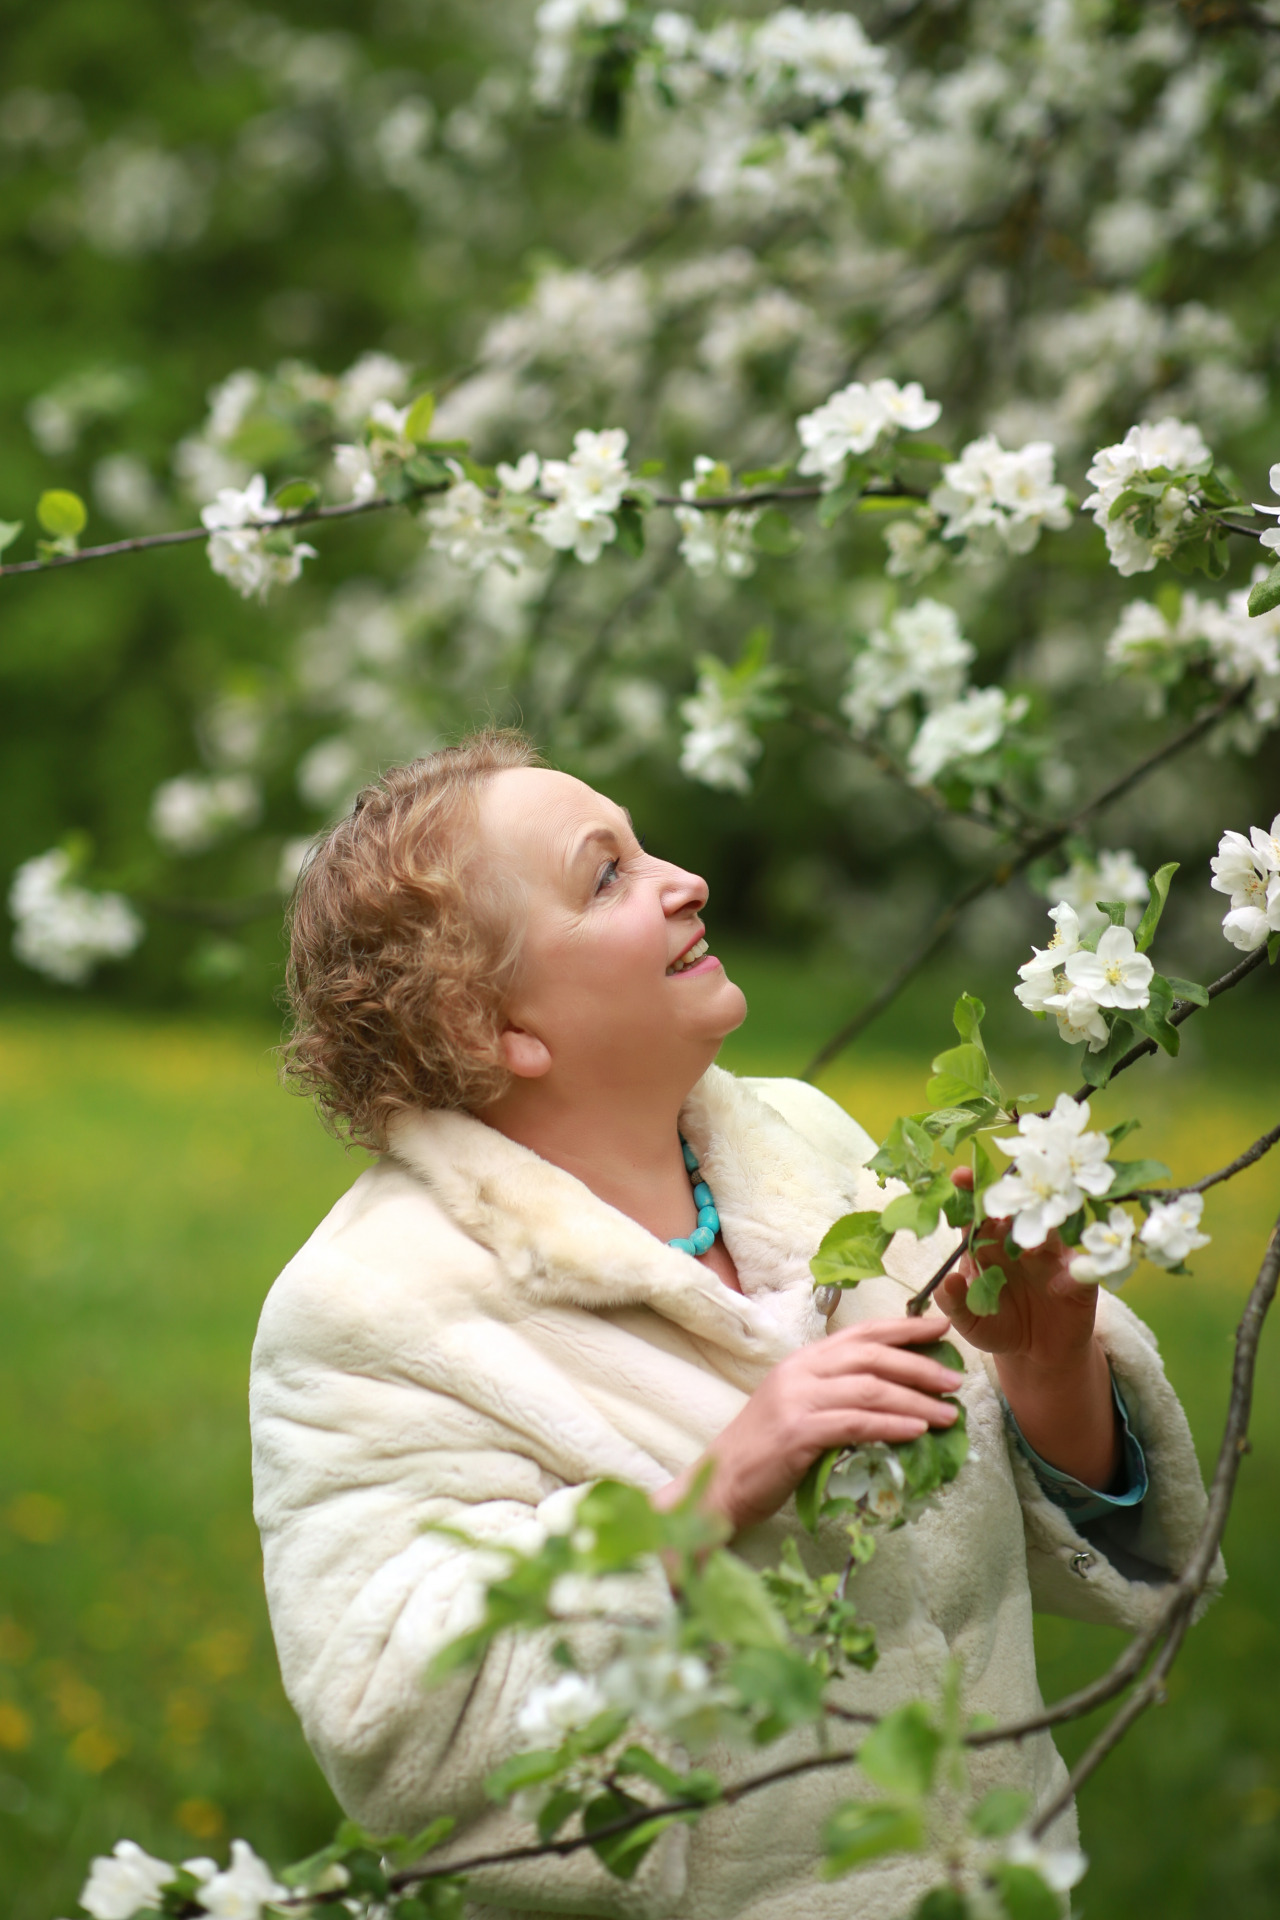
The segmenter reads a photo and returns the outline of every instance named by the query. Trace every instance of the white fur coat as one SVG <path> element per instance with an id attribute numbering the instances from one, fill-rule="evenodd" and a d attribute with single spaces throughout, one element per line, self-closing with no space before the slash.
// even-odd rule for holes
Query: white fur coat
<path id="1" fill-rule="evenodd" d="M 887 1197 L 861 1165 L 874 1149 L 866 1134 L 823 1094 L 794 1080 L 739 1080 L 713 1067 L 694 1090 L 681 1121 L 713 1189 L 744 1296 L 592 1195 L 580 1182 L 470 1116 L 433 1110 L 403 1120 L 387 1157 L 361 1175 L 276 1282 L 263 1311 L 253 1358 L 251 1401 L 256 1514 L 263 1538 L 268 1599 L 285 1684 L 316 1756 L 348 1813 L 379 1832 L 411 1832 L 442 1811 L 457 1817 L 456 1856 L 527 1841 L 529 1829 L 484 1799 L 484 1777 L 519 1745 L 516 1712 L 550 1667 L 545 1645 L 530 1637 L 496 1645 L 479 1670 L 427 1691 L 421 1677 L 434 1652 L 474 1619 L 476 1557 L 423 1525 L 452 1520 L 482 1540 L 535 1541 L 543 1502 L 604 1476 L 656 1489 L 698 1457 L 776 1361 L 828 1329 L 815 1305 L 807 1262 L 834 1218 Z M 966 1710 L 1016 1719 L 1038 1708 L 1031 1607 L 1133 1628 L 1148 1620 L 1162 1581 L 1187 1553 L 1205 1503 L 1189 1432 L 1148 1331 L 1121 1302 L 1103 1293 L 1098 1321 L 1150 1468 L 1151 1492 L 1123 1549 L 1081 1537 L 1009 1447 L 989 1362 L 967 1347 L 964 1389 L 973 1453 L 961 1475 L 922 1519 L 886 1537 L 856 1581 L 855 1600 L 879 1632 L 880 1664 L 843 1684 L 845 1703 L 875 1712 L 936 1690 L 950 1661 L 961 1663 Z M 487 1872 L 472 1897 L 501 1909 L 659 1920 L 897 1920 L 930 1881 L 921 1860 L 890 1857 L 846 1883 L 815 1880 L 815 1842 L 824 1815 L 859 1785 L 845 1771 L 807 1775 L 663 1836 L 631 1883 L 615 1881 L 588 1851 Z M 833 1324 L 896 1312 L 950 1244 L 946 1228 L 923 1246 L 900 1234 L 885 1257 L 886 1275 L 842 1296 Z M 1022 1785 L 1043 1801 L 1064 1775 L 1048 1735 L 974 1755 L 974 1786 Z M 762 1564 L 797 1525 L 791 1506 L 738 1543 L 746 1558 Z M 603 1625 L 575 1644 L 581 1663 L 608 1657 L 612 1630 Z M 729 1779 L 758 1766 L 758 1756 L 716 1752 L 707 1761 Z M 807 1751 L 807 1731 L 768 1751 L 770 1763 Z M 815 1550 L 837 1565 L 836 1535 Z"/>

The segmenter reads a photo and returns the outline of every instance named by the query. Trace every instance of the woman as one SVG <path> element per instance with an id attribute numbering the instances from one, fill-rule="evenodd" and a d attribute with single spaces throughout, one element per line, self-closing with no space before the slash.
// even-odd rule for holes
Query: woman
<path id="1" fill-rule="evenodd" d="M 951 1422 L 954 1376 L 914 1349 L 952 1327 L 963 1355 L 972 1459 L 932 1512 L 887 1538 L 857 1581 L 858 1608 L 879 1631 L 880 1664 L 842 1684 L 845 1703 L 875 1712 L 936 1690 L 951 1661 L 961 1663 L 966 1711 L 1017 1719 L 1037 1709 L 1031 1605 L 1133 1628 L 1147 1621 L 1197 1529 L 1205 1501 L 1188 1432 L 1147 1330 L 1117 1300 L 1071 1282 L 1058 1242 L 1022 1259 L 998 1313 L 979 1322 L 964 1307 L 964 1270 L 939 1293 L 943 1313 L 907 1320 L 903 1302 L 953 1240 L 895 1238 L 881 1278 L 818 1304 L 807 1263 L 834 1218 L 888 1197 L 863 1167 L 874 1144 L 832 1101 L 798 1081 L 734 1079 L 711 1063 L 746 1004 L 706 945 L 703 882 L 644 849 L 622 809 L 578 781 L 542 767 L 518 737 L 491 733 L 386 775 L 321 845 L 300 884 L 292 927 L 293 1071 L 352 1135 L 380 1152 L 274 1285 L 255 1344 L 252 1396 L 256 1504 L 282 1674 L 312 1746 L 345 1809 L 376 1832 L 411 1831 L 443 1811 L 459 1821 L 453 1845 L 468 1854 L 528 1842 L 528 1825 L 485 1801 L 484 1778 L 521 1745 L 519 1707 L 552 1670 L 541 1640 L 499 1641 L 480 1669 L 427 1692 L 421 1678 L 434 1652 L 472 1622 L 479 1569 L 474 1552 L 423 1526 L 447 1521 L 480 1541 L 529 1543 L 574 1489 L 610 1475 L 672 1501 L 710 1460 L 709 1492 L 746 1559 L 766 1565 L 796 1525 L 791 1493 L 816 1454 L 837 1443 L 905 1439 Z M 661 1838 L 631 1883 L 615 1881 L 588 1851 L 487 1872 L 474 1897 L 499 1909 L 698 1920 L 900 1916 L 932 1877 L 923 1861 L 890 1857 L 849 1883 L 819 1884 L 813 1867 L 822 1817 L 852 1790 L 847 1775 L 811 1773 Z M 1042 1802 L 1062 1783 L 1062 1765 L 1047 1735 L 974 1755 L 974 1786 L 1023 1785 Z M 682 1147 L 683 1132 L 714 1195 L 722 1228 L 706 1251 Z M 581 1665 L 609 1657 L 607 1622 L 575 1645 Z M 805 1731 L 769 1756 L 807 1751 Z M 709 1760 L 731 1777 L 743 1755 Z"/>

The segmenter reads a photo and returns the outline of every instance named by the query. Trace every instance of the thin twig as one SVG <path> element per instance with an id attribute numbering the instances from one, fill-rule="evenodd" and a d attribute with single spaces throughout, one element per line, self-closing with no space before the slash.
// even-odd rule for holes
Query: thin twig
<path id="1" fill-rule="evenodd" d="M 991 890 L 1002 887 L 1039 858 L 1053 850 L 1074 831 L 1115 802 L 1170 759 L 1198 741 L 1248 696 L 1253 681 L 1247 681 L 1207 709 L 1191 724 L 1133 766 L 1067 818 L 1024 838 L 1021 848 L 985 874 L 972 881 L 943 908 L 923 938 L 869 1002 L 816 1052 L 801 1076 L 810 1081 L 872 1023 L 937 950 L 965 910 Z M 1155 1042 L 1146 1042 L 1141 1051 L 1153 1050 Z"/>

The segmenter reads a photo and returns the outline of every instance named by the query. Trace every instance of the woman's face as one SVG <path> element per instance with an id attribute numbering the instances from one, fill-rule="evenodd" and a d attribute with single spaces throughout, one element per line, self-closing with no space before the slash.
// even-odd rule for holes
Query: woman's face
<path id="1" fill-rule="evenodd" d="M 555 1078 L 562 1090 L 610 1077 L 620 1087 L 696 1080 L 714 1057 L 720 1042 L 745 1019 L 746 1000 L 709 950 L 686 965 L 690 952 L 705 946 L 701 913 L 709 892 L 704 881 L 641 848 L 626 811 L 576 778 L 546 769 L 503 770 L 486 782 L 480 804 L 481 837 L 486 853 L 505 863 L 527 894 L 528 918 L 516 984 L 508 1008 L 507 1060 L 519 1076 Z"/>

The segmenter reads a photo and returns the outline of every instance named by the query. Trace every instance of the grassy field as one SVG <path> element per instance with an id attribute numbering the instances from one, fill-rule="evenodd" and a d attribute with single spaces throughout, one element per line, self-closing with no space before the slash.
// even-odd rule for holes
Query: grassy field
<path id="1" fill-rule="evenodd" d="M 265 1029 L 140 1021 L 79 1009 L 14 1009 L 0 1019 L 0 1258 L 5 1278 L 0 1364 L 0 1886 L 12 1920 L 46 1920 L 71 1911 L 88 1856 L 124 1833 L 169 1856 L 220 1849 L 239 1832 L 279 1859 L 325 1839 L 336 1811 L 281 1695 L 264 1608 L 250 1504 L 244 1383 L 256 1314 L 272 1277 L 357 1170 L 302 1106 L 276 1089 Z M 1094 1861 L 1080 1909 L 1098 1920 L 1158 1911 L 1164 1920 L 1273 1915 L 1280 1867 L 1280 1735 L 1273 1704 L 1280 1569 L 1280 1376 L 1273 1332 L 1265 1341 L 1254 1438 L 1229 1536 L 1230 1589 L 1193 1638 L 1162 1711 L 1150 1717 L 1083 1797 L 1084 1842 Z M 1235 1184 L 1208 1210 L 1214 1241 L 1190 1280 L 1143 1272 L 1129 1296 L 1156 1329 L 1207 1458 L 1224 1401 L 1232 1327 L 1280 1197 L 1280 1153 Z M 1137 1072 L 1106 1098 L 1106 1118 L 1142 1113 L 1142 1152 L 1162 1154 L 1186 1178 L 1223 1162 L 1275 1118 L 1274 1028 L 1259 1025 L 1256 1001 L 1228 1016 L 1227 1066 L 1209 1076 L 1202 1059 Z M 904 1004 L 887 1030 L 825 1082 L 874 1132 L 922 1100 L 922 1062 L 947 1039 L 934 993 Z M 838 1005 L 839 982 L 798 978 L 776 962 L 745 956 L 741 970 L 759 1017 L 725 1055 L 740 1070 L 794 1072 Z M 1050 1697 L 1099 1668 L 1116 1649 L 1111 1633 L 1042 1621 L 1042 1672 Z M 1021 1048 L 1015 1080 L 1049 1095 L 1065 1083 L 1066 1053 Z M 1088 1729 L 1072 1729 L 1062 1746 L 1078 1752 Z"/>

